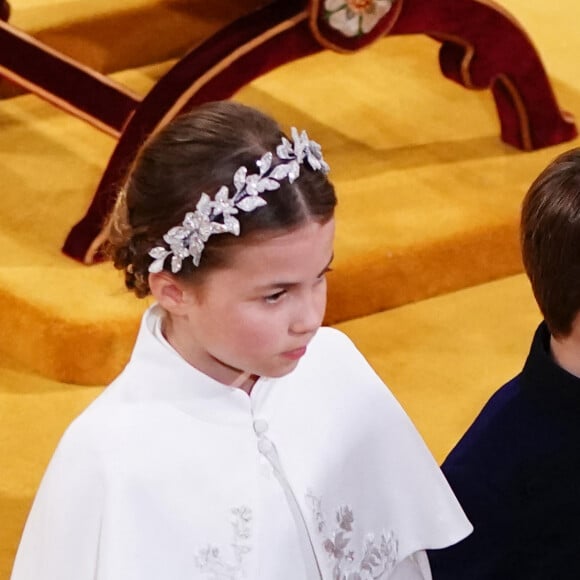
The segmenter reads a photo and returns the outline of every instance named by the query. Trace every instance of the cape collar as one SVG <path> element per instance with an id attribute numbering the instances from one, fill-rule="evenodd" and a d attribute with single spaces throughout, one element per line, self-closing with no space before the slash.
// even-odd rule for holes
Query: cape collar
<path id="1" fill-rule="evenodd" d="M 166 401 L 193 413 L 227 421 L 245 421 L 264 401 L 271 387 L 282 380 L 265 377 L 259 377 L 249 396 L 242 390 L 219 382 L 195 368 L 182 358 L 162 336 L 159 330 L 164 313 L 161 307 L 155 304 L 144 313 L 132 356 L 122 376 L 124 396 L 134 401 Z"/>

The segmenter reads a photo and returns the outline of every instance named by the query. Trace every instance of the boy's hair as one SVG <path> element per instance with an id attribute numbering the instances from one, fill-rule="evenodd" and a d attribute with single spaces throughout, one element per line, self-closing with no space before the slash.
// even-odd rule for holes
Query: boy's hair
<path id="1" fill-rule="evenodd" d="M 580 149 L 576 148 L 564 153 L 555 159 L 534 181 L 523 201 L 521 217 L 521 246 L 524 265 L 537 302 L 552 336 L 568 336 L 572 330 L 573 321 L 580 310 Z"/>
<path id="2" fill-rule="evenodd" d="M 148 251 L 163 243 L 163 235 L 173 227 L 181 225 L 186 213 L 194 211 L 202 192 L 213 198 L 221 186 L 231 184 L 236 170 L 242 166 L 255 171 L 257 161 L 266 151 L 274 154 L 273 166 L 279 163 L 275 154 L 283 134 L 275 121 L 257 110 L 234 102 L 222 101 L 203 105 L 175 119 L 145 144 L 132 167 L 109 221 L 110 253 L 117 268 L 125 271 L 125 284 L 141 298 L 149 294 L 148 268 L 152 261 Z M 227 249 L 250 238 L 272 235 L 280 231 L 295 229 L 311 220 L 323 223 L 333 217 L 336 200 L 334 189 L 323 172 L 314 170 L 303 164 L 298 178 L 292 183 L 287 179 L 281 180 L 279 189 L 267 192 L 267 204 L 249 213 L 241 212 L 235 216 L 240 221 L 240 235 L 213 235 L 206 243 L 199 266 L 195 267 L 190 259 L 184 260 L 181 271 L 176 276 L 193 282 L 202 280 L 205 272 L 227 264 L 231 254 Z M 169 271 L 170 259 L 164 268 Z"/>

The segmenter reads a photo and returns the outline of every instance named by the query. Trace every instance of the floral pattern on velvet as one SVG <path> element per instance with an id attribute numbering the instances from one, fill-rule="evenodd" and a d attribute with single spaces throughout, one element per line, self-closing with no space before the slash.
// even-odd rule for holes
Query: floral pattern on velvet
<path id="1" fill-rule="evenodd" d="M 325 17 L 330 27 L 338 31 L 345 36 L 350 38 L 360 36 L 369 33 L 392 8 L 395 0 L 325 0 L 324 5 Z"/>

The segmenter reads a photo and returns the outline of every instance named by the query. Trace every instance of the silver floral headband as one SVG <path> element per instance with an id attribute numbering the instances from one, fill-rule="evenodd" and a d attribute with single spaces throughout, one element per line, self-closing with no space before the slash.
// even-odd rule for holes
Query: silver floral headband
<path id="1" fill-rule="evenodd" d="M 323 158 L 320 145 L 316 142 L 309 139 L 305 130 L 300 133 L 292 126 L 291 133 L 293 144 L 285 136 L 275 150 L 277 157 L 286 162 L 272 167 L 273 154 L 267 151 L 256 163 L 259 173 L 249 175 L 246 167 L 242 166 L 237 169 L 233 177 L 235 192 L 230 199 L 229 188 L 225 185 L 220 187 L 213 200 L 206 193 L 202 193 L 194 211 L 186 214 L 181 226 L 171 228 L 163 237 L 167 245 L 154 247 L 148 254 L 154 259 L 148 269 L 150 273 L 157 273 L 163 270 L 166 259 L 171 256 L 171 271 L 176 274 L 181 270 L 183 260 L 190 256 L 195 267 L 199 266 L 201 255 L 209 237 L 214 234 L 228 233 L 238 236 L 240 232 L 239 220 L 233 216 L 240 211 L 250 212 L 268 203 L 259 195 L 265 192 L 280 189 L 280 181 L 287 178 L 291 184 L 299 177 L 301 164 L 305 162 L 314 170 L 328 173 L 329 167 Z"/>

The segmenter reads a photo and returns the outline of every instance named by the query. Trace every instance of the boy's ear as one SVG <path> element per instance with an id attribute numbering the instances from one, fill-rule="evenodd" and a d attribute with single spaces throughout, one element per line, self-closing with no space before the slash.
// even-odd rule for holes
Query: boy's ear
<path id="1" fill-rule="evenodd" d="M 190 303 L 191 299 L 191 293 L 187 291 L 184 285 L 172 275 L 167 272 L 162 272 L 158 273 L 150 273 L 148 278 L 150 290 L 152 295 L 159 304 L 167 311 L 174 314 L 183 314 Z"/>

